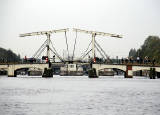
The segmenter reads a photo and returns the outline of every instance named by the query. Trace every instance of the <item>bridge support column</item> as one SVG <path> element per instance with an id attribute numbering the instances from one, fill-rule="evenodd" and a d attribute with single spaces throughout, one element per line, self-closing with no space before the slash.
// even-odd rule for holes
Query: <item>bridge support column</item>
<path id="1" fill-rule="evenodd" d="M 98 73 L 97 69 L 93 68 L 89 70 L 88 71 L 88 77 L 91 78 L 98 78 Z"/>
<path id="2" fill-rule="evenodd" d="M 150 74 L 149 75 L 150 79 L 155 79 L 156 75 L 155 68 L 150 68 Z"/>
<path id="3" fill-rule="evenodd" d="M 99 72 L 98 72 L 100 65 L 98 64 L 91 64 L 91 68 L 92 69 L 88 70 L 88 77 L 91 78 L 98 78 L 99 76 Z"/>
<path id="4" fill-rule="evenodd" d="M 140 70 L 140 76 L 142 76 L 142 70 Z"/>
<path id="5" fill-rule="evenodd" d="M 160 72 L 157 72 L 157 78 L 160 78 Z"/>
<path id="6" fill-rule="evenodd" d="M 125 78 L 133 78 L 133 76 L 132 65 L 127 65 L 126 68 Z"/>
<path id="7" fill-rule="evenodd" d="M 53 77 L 53 72 L 51 68 L 45 68 L 42 76 L 43 77 L 47 78 L 48 77 Z"/>
<path id="8" fill-rule="evenodd" d="M 9 68 L 8 71 L 8 77 L 16 77 L 16 75 L 14 69 Z"/>

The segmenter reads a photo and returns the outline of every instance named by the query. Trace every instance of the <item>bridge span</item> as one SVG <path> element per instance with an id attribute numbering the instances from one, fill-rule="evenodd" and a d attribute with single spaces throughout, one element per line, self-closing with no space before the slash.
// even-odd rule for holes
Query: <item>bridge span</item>
<path id="1" fill-rule="evenodd" d="M 160 66 L 150 65 L 144 65 L 136 64 L 138 65 L 132 64 L 95 64 L 93 62 L 92 67 L 96 69 L 96 73 L 98 77 L 99 75 L 99 71 L 103 69 L 117 69 L 123 71 L 125 74 L 125 78 L 132 78 L 133 76 L 133 72 L 144 70 L 151 71 L 151 69 L 155 69 L 155 71 L 160 73 Z M 26 64 L 0 64 L 0 70 L 4 70 L 8 72 L 8 76 L 11 77 L 16 77 L 16 71 L 22 69 L 37 69 L 41 71 L 42 71 L 42 75 L 44 73 L 44 69 L 47 68 L 47 69 L 49 68 L 49 64 L 47 63 L 28 63 Z M 62 65 L 61 64 L 63 63 L 55 63 L 51 66 L 56 66 L 58 64 Z"/>
<path id="2" fill-rule="evenodd" d="M 16 73 L 15 73 L 17 70 L 26 68 L 31 69 L 38 69 L 42 71 L 43 74 L 45 68 L 49 68 L 49 64 L 45 63 L 38 63 L 40 64 L 34 63 L 36 64 L 32 63 L 28 63 L 30 64 L 4 64 L 0 65 L 0 70 L 4 70 L 8 71 L 8 77 L 16 77 Z"/>
<path id="3" fill-rule="evenodd" d="M 127 64 L 92 64 L 92 68 L 95 68 L 96 69 L 96 73 L 98 77 L 99 75 L 99 70 L 106 69 L 118 69 L 124 71 L 125 75 L 125 78 L 132 78 L 133 76 L 133 72 L 143 70 L 148 70 L 149 71 L 154 68 L 156 72 L 160 72 L 160 66 L 148 65 L 141 65 Z"/>

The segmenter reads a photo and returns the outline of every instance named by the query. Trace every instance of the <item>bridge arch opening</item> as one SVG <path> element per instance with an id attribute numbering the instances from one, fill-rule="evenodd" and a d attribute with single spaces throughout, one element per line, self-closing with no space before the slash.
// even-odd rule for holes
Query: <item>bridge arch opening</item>
<path id="1" fill-rule="evenodd" d="M 125 76 L 126 72 L 126 71 L 123 70 L 118 68 L 113 68 L 114 72 L 115 70 L 116 75 L 121 75 Z"/>
<path id="2" fill-rule="evenodd" d="M 0 68 L 0 75 L 7 75 L 8 74 L 8 70 L 4 68 Z"/>
<path id="3" fill-rule="evenodd" d="M 133 70 L 133 76 L 137 76 L 150 77 L 150 67 L 149 69 L 145 69 Z M 154 72 L 155 76 L 155 77 L 160 78 L 160 71 L 159 71 L 155 69 L 155 74 Z"/>
<path id="4" fill-rule="evenodd" d="M 142 76 L 146 77 L 149 76 L 150 70 L 146 69 L 141 69 L 137 70 L 133 70 L 133 76 Z"/>
<path id="5" fill-rule="evenodd" d="M 99 69 L 98 72 L 100 76 L 109 76 L 120 75 L 124 76 L 126 73 L 127 72 L 123 70 L 118 68 L 102 68 L 104 69 Z"/>
<path id="6" fill-rule="evenodd" d="M 17 77 L 17 75 L 22 75 L 35 76 L 41 76 L 42 75 L 42 71 L 44 71 L 40 68 L 32 67 L 27 67 L 23 68 L 17 68 L 14 72 L 14 76 Z"/>

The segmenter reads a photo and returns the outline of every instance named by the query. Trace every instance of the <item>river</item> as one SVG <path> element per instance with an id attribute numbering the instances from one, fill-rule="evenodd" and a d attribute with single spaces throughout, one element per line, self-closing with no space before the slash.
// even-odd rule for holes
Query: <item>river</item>
<path id="1" fill-rule="evenodd" d="M 90 79 L 86 76 L 64 76 L 66 77 L 59 76 L 55 76 L 52 78 L 30 77 L 26 76 L 20 76 L 15 78 L 3 76 L 0 76 L 0 115 L 160 115 L 160 79 L 152 79 L 136 77 L 132 79 L 126 79 L 121 76 L 111 77 L 112 76 L 107 77 L 103 77 L 92 79 Z"/>

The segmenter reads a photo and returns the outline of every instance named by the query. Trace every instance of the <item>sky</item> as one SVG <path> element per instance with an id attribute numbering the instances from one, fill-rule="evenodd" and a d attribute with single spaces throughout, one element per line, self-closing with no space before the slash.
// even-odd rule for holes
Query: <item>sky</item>
<path id="1" fill-rule="evenodd" d="M 96 36 L 96 40 L 106 52 L 110 57 L 114 58 L 117 56 L 120 58 L 127 57 L 130 49 L 133 48 L 137 49 L 141 47 L 145 40 L 149 35 L 153 35 L 160 36 L 160 0 L 0 0 L 0 47 L 13 50 L 15 53 L 20 54 L 23 58 L 25 55 L 29 57 L 33 55 L 46 39 L 46 36 L 34 36 L 21 38 L 18 34 L 41 31 L 47 31 L 57 29 L 71 28 L 67 35 L 70 55 L 72 55 L 75 37 L 75 32 L 72 31 L 72 28 L 77 28 L 87 30 L 118 34 L 123 35 L 123 39 L 114 38 L 110 37 Z M 80 57 L 84 51 L 87 47 L 91 40 L 91 35 L 86 34 L 82 33 L 78 33 L 75 54 L 76 57 Z M 57 33 L 51 35 L 51 39 L 54 45 L 58 52 L 62 56 L 67 51 L 66 49 L 65 38 L 64 33 Z"/>

